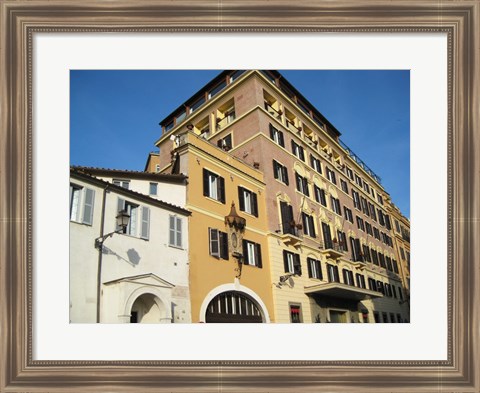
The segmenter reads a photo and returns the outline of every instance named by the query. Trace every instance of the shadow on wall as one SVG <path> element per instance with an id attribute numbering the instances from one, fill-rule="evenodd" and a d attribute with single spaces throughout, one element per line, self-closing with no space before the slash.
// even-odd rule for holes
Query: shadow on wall
<path id="1" fill-rule="evenodd" d="M 136 250 L 132 248 L 128 250 L 127 251 L 127 259 L 122 256 L 118 254 L 114 251 L 105 246 L 103 246 L 102 254 L 107 255 L 111 255 L 116 256 L 118 260 L 121 260 L 126 262 L 133 266 L 137 266 L 140 262 L 141 258 L 137 251 Z"/>

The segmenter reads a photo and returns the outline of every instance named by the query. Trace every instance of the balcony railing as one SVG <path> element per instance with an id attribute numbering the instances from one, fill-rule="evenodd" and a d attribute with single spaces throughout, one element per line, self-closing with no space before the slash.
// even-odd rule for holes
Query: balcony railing
<path id="1" fill-rule="evenodd" d="M 339 142 L 341 146 L 358 165 L 363 169 L 373 178 L 379 183 L 381 184 L 381 178 L 377 175 L 349 148 L 345 143 L 340 140 L 339 141 Z"/>
<path id="2" fill-rule="evenodd" d="M 288 129 L 294 132 L 300 132 L 301 130 L 301 128 L 300 127 L 296 127 L 292 121 L 288 119 L 286 119 L 286 125 Z"/>
<path id="3" fill-rule="evenodd" d="M 228 112 L 224 114 L 226 115 L 221 119 L 217 119 L 217 129 L 219 130 L 223 128 L 235 120 L 235 113 L 233 110 L 232 112 Z"/>
<path id="4" fill-rule="evenodd" d="M 282 112 L 278 111 L 271 106 L 271 105 L 267 103 L 269 102 L 265 102 L 265 110 L 271 115 L 275 118 L 279 120 L 281 119 Z"/>

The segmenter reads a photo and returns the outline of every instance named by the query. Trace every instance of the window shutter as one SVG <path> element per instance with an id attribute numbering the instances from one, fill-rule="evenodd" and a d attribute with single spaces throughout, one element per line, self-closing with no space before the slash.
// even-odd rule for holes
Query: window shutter
<path id="1" fill-rule="evenodd" d="M 313 263 L 313 259 L 311 258 L 307 258 L 307 265 L 308 273 L 308 277 L 312 278 L 313 277 L 312 275 L 312 271 L 311 264 Z"/>
<path id="2" fill-rule="evenodd" d="M 291 143 L 292 152 L 295 156 L 296 155 L 295 152 L 296 154 L 295 148 L 296 144 L 292 138 Z"/>
<path id="3" fill-rule="evenodd" d="M 150 217 L 150 210 L 148 207 L 142 206 L 142 219 L 141 232 L 140 237 L 147 240 L 149 239 L 149 235 Z"/>
<path id="4" fill-rule="evenodd" d="M 261 252 L 261 248 L 260 244 L 255 244 L 256 261 L 255 262 L 257 267 L 262 268 L 262 261 Z"/>
<path id="5" fill-rule="evenodd" d="M 118 198 L 117 205 L 117 212 L 118 212 L 125 209 L 125 200 L 121 198 Z M 116 230 L 119 230 L 120 228 L 117 224 L 116 220 L 116 216 L 115 218 L 115 226 Z"/>
<path id="6" fill-rule="evenodd" d="M 303 179 L 304 184 L 304 188 L 305 194 L 306 196 L 310 196 L 309 191 L 308 182 L 306 178 Z"/>
<path id="7" fill-rule="evenodd" d="M 242 241 L 243 255 L 243 264 L 247 265 L 249 264 L 248 251 L 247 241 L 245 240 Z"/>
<path id="8" fill-rule="evenodd" d="M 285 184 L 288 185 L 289 185 L 288 174 L 288 172 L 286 167 L 282 167 L 282 171 L 284 176 Z"/>
<path id="9" fill-rule="evenodd" d="M 225 203 L 225 183 L 224 178 L 219 176 L 217 179 L 218 185 L 218 191 L 219 201 L 223 203 Z"/>
<path id="10" fill-rule="evenodd" d="M 270 137 L 273 141 L 274 139 L 274 128 L 271 124 L 269 125 L 270 131 Z"/>
<path id="11" fill-rule="evenodd" d="M 278 164 L 274 159 L 273 161 L 273 170 L 274 178 L 277 179 L 278 179 L 278 174 L 277 172 L 278 168 Z"/>
<path id="12" fill-rule="evenodd" d="M 209 173 L 204 167 L 203 172 L 203 195 L 205 196 L 209 196 Z"/>
<path id="13" fill-rule="evenodd" d="M 221 148 L 223 147 L 223 139 L 219 139 L 217 142 L 217 146 Z"/>
<path id="14" fill-rule="evenodd" d="M 182 219 L 179 217 L 175 217 L 176 227 L 176 246 L 181 247 L 182 247 Z"/>
<path id="15" fill-rule="evenodd" d="M 258 217 L 258 208 L 257 199 L 257 195 L 256 193 L 252 193 L 251 195 L 252 199 L 252 214 L 256 217 Z"/>
<path id="16" fill-rule="evenodd" d="M 312 154 L 310 154 L 310 166 L 313 168 L 315 168 L 314 162 L 314 158 Z"/>
<path id="17" fill-rule="evenodd" d="M 300 149 L 300 157 L 302 161 L 305 161 L 304 151 L 303 147 L 298 148 Z"/>
<path id="18" fill-rule="evenodd" d="M 314 222 L 314 220 L 312 216 L 309 216 L 308 219 L 309 220 L 312 233 L 312 237 L 316 237 L 315 227 Z"/>
<path id="19" fill-rule="evenodd" d="M 244 188 L 240 187 L 238 187 L 238 193 L 239 203 L 239 207 L 240 211 L 245 211 L 244 191 Z"/>
<path id="20" fill-rule="evenodd" d="M 283 250 L 284 266 L 284 270 L 287 274 L 289 272 L 288 259 L 288 254 L 286 250 Z"/>
<path id="21" fill-rule="evenodd" d="M 209 228 L 209 241 L 210 255 L 211 255 L 218 258 L 219 256 L 220 249 L 219 248 L 219 233 L 217 229 Z"/>
<path id="22" fill-rule="evenodd" d="M 344 269 L 342 271 L 343 280 L 344 284 L 349 284 L 347 276 L 347 271 L 348 270 Z"/>
<path id="23" fill-rule="evenodd" d="M 338 266 L 334 266 L 333 268 L 334 270 L 334 274 L 335 280 L 336 282 L 340 282 L 339 275 L 339 273 Z"/>
<path id="24" fill-rule="evenodd" d="M 301 263 L 300 259 L 300 255 L 298 254 L 294 254 L 294 270 L 295 274 L 300 275 L 302 274 Z"/>
<path id="25" fill-rule="evenodd" d="M 92 225 L 93 219 L 94 196 L 95 192 L 91 189 L 85 188 L 85 197 L 84 206 L 83 219 L 83 223 L 87 224 Z"/>
<path id="26" fill-rule="evenodd" d="M 175 217 L 172 215 L 170 215 L 169 218 L 169 245 L 175 245 Z"/>
<path id="27" fill-rule="evenodd" d="M 229 251 L 228 238 L 228 234 L 223 232 L 219 232 L 220 253 L 220 257 L 223 259 L 228 260 L 229 258 Z"/>

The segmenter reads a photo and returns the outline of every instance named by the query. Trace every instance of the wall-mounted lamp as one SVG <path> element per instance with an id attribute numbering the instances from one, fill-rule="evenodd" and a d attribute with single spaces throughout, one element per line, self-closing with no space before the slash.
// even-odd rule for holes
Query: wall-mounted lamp
<path id="1" fill-rule="evenodd" d="M 126 227 L 127 227 L 129 222 L 130 216 L 127 211 L 123 210 L 119 211 L 116 217 L 118 230 L 112 232 L 105 235 L 99 237 L 95 239 L 95 248 L 100 249 L 102 248 L 104 242 L 107 238 L 111 237 L 116 233 L 122 233 Z"/>

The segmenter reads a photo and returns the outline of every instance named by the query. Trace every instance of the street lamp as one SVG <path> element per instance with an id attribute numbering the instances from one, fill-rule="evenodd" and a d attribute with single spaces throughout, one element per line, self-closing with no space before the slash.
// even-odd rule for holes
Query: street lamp
<path id="1" fill-rule="evenodd" d="M 95 248 L 98 249 L 97 281 L 96 314 L 96 323 L 100 323 L 100 306 L 101 286 L 102 266 L 103 244 L 106 239 L 113 236 L 116 233 L 122 233 L 127 226 L 129 222 L 130 216 L 127 211 L 123 209 L 119 211 L 116 217 L 118 230 L 99 237 L 95 239 Z M 104 199 L 103 214 L 104 214 L 105 209 L 105 193 L 104 195 Z M 101 227 L 103 232 L 103 227 L 104 215 L 103 215 Z"/>
<path id="2" fill-rule="evenodd" d="M 111 237 L 116 233 L 122 233 L 126 227 L 127 227 L 129 222 L 130 216 L 126 210 L 122 210 L 120 211 L 119 211 L 116 217 L 118 230 L 112 232 L 105 235 L 99 237 L 95 239 L 95 248 L 101 250 L 102 247 L 104 242 L 107 238 Z"/>

